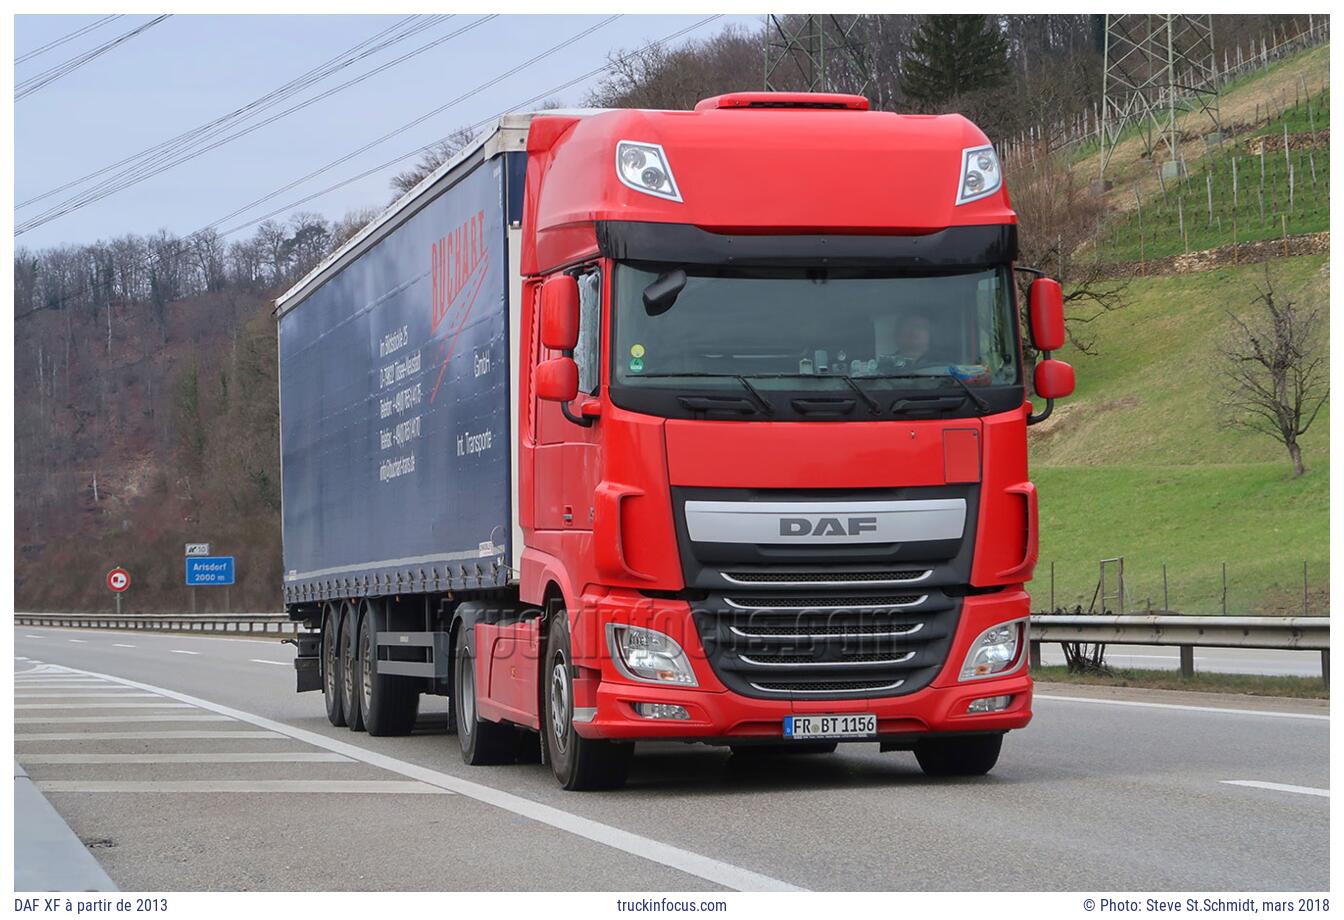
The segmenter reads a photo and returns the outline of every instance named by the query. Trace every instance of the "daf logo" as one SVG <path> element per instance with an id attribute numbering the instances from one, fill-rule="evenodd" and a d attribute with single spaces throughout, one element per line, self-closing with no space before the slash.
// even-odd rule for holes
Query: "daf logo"
<path id="1" fill-rule="evenodd" d="M 779 532 L 781 536 L 792 537 L 833 537 L 856 536 L 866 533 L 876 532 L 878 528 L 878 520 L 875 516 L 842 518 L 836 517 L 822 517 L 815 519 L 799 517 L 785 517 L 779 519 Z"/>

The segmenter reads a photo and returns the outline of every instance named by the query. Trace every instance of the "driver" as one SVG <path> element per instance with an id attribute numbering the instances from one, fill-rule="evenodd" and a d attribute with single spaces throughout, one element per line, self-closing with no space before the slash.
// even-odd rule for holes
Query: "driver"
<path id="1" fill-rule="evenodd" d="M 932 331 L 932 323 L 928 315 L 921 313 L 909 313 L 902 318 L 896 331 L 896 343 L 897 352 L 894 356 L 901 367 L 912 367 L 926 363 Z"/>

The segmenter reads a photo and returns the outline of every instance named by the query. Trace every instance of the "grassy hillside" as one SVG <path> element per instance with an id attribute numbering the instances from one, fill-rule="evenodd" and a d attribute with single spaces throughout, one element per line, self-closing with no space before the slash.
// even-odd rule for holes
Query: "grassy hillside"
<path id="1" fill-rule="evenodd" d="M 1098 559 L 1124 555 L 1131 606 L 1162 605 L 1161 564 L 1167 562 L 1170 607 L 1187 612 L 1216 613 L 1221 609 L 1221 563 L 1227 561 L 1229 613 L 1301 612 L 1303 564 L 1308 563 L 1311 613 L 1324 613 L 1328 602 L 1328 406 L 1303 441 L 1307 474 L 1293 481 L 1285 450 L 1271 439 L 1219 426 L 1216 348 L 1230 311 L 1246 316 L 1264 278 L 1264 266 L 1245 265 L 1196 274 L 1137 278 L 1127 288 L 1128 307 L 1097 319 L 1087 331 L 1097 336 L 1098 354 L 1090 357 L 1070 348 L 1058 354 L 1078 370 L 1078 393 L 1057 406 L 1054 417 L 1031 431 L 1033 477 L 1040 488 L 1042 519 L 1041 565 L 1032 591 L 1040 608 L 1050 603 L 1050 562 L 1055 562 L 1055 604 L 1088 606 L 1096 586 Z M 1276 293 L 1306 303 L 1328 299 L 1328 259 L 1313 255 L 1270 262 Z"/>

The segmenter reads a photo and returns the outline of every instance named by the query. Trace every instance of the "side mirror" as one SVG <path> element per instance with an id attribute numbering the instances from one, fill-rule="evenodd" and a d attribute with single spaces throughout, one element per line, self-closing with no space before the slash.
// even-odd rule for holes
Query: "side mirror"
<path id="1" fill-rule="evenodd" d="M 642 297 L 646 313 L 650 316 L 657 316 L 669 311 L 688 282 L 688 277 L 684 269 L 678 268 L 661 274 L 658 278 L 644 289 Z"/>
<path id="2" fill-rule="evenodd" d="M 1034 373 L 1034 387 L 1038 397 L 1048 400 L 1052 400 L 1066 397 L 1073 393 L 1075 386 L 1075 374 L 1071 364 L 1055 359 L 1041 360 L 1036 366 Z"/>
<path id="3" fill-rule="evenodd" d="M 1032 343 L 1041 352 L 1050 352 L 1062 347 L 1066 338 L 1062 290 L 1058 281 L 1040 277 L 1032 283 L 1029 290 L 1029 309 Z"/>
<path id="4" fill-rule="evenodd" d="M 575 361 L 569 357 L 557 357 L 538 363 L 535 372 L 535 384 L 537 397 L 543 400 L 567 403 L 576 398 L 578 391 L 578 370 Z"/>
<path id="5" fill-rule="evenodd" d="M 572 350 L 576 346 L 579 329 L 579 292 L 577 280 L 569 274 L 558 274 L 547 279 L 543 284 L 541 294 L 541 343 L 548 349 L 564 351 Z"/>

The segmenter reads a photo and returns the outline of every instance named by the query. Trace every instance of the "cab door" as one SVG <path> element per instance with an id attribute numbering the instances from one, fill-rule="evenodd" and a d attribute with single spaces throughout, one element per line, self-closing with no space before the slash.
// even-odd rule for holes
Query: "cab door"
<path id="1" fill-rule="evenodd" d="M 576 424 L 565 417 L 561 404 L 536 399 L 533 392 L 532 401 L 536 428 L 535 466 L 534 470 L 536 522 L 537 529 L 588 533 L 592 528 L 594 491 L 600 478 L 600 441 L 597 427 Z M 602 273 L 595 263 L 571 271 L 577 278 L 580 296 L 579 334 L 573 357 L 578 368 L 579 395 L 570 407 L 571 414 L 579 416 L 579 406 L 585 398 L 596 397 L 600 388 L 602 344 L 601 326 Z M 559 355 L 540 346 L 540 336 L 534 336 L 538 362 Z M 540 284 L 534 289 L 533 317 L 539 317 Z"/>

